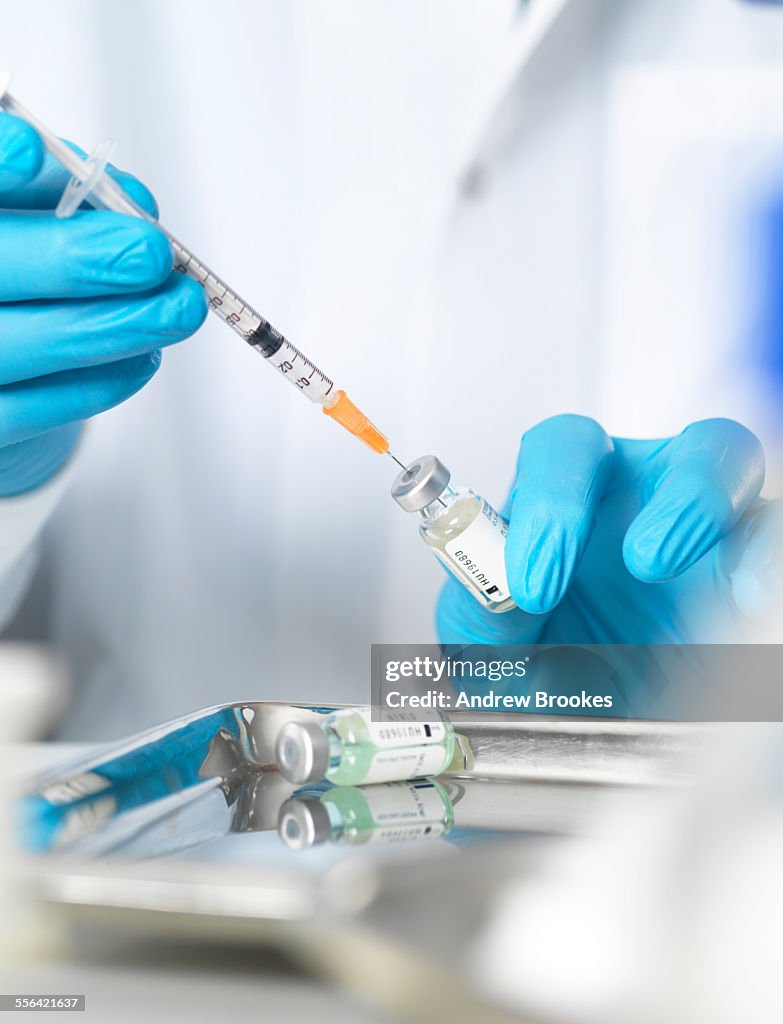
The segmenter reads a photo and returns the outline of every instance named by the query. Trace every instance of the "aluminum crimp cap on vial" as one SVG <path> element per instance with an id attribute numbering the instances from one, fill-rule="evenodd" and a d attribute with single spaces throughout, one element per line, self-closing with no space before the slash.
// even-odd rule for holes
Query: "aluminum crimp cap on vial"
<path id="1" fill-rule="evenodd" d="M 327 810 L 319 800 L 307 797 L 301 798 L 294 797 L 285 801 L 280 808 L 278 820 L 278 833 L 283 842 L 291 849 L 304 849 L 326 841 L 331 837 L 331 825 Z"/>
<path id="2" fill-rule="evenodd" d="M 444 464 L 434 456 L 428 455 L 419 458 L 398 474 L 392 486 L 391 494 L 394 499 L 405 511 L 412 512 L 419 511 L 438 499 L 450 482 L 450 472 Z"/>
<path id="3" fill-rule="evenodd" d="M 288 722 L 279 732 L 276 743 L 276 757 L 279 770 L 287 780 L 296 783 L 301 783 L 323 779 L 329 766 L 329 746 L 328 737 L 317 722 Z"/>

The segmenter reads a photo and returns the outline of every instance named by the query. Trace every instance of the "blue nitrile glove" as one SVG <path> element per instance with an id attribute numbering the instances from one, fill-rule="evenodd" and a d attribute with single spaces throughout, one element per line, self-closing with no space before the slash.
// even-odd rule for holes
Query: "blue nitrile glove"
<path id="1" fill-rule="evenodd" d="M 207 306 L 203 290 L 193 281 L 172 271 L 172 254 L 165 236 L 152 224 L 110 211 L 84 210 L 62 221 L 52 212 L 67 181 L 67 173 L 45 152 L 36 133 L 24 121 L 0 112 L 0 497 L 26 492 L 43 483 L 64 464 L 78 438 L 81 421 L 123 402 L 151 378 L 160 364 L 160 349 L 192 334 L 204 320 Z M 154 213 L 155 201 L 143 185 L 131 177 L 112 170 L 118 181 L 141 206 Z"/>
<path id="2" fill-rule="evenodd" d="M 650 441 L 610 438 L 594 420 L 565 414 L 544 421 L 523 436 L 511 499 L 506 564 L 511 594 L 520 609 L 498 614 L 487 612 L 458 582 L 447 581 L 436 612 L 439 637 L 444 644 L 644 644 L 729 642 L 741 639 L 738 630 L 747 619 L 770 613 L 783 596 L 781 502 L 766 502 L 758 498 L 764 477 L 764 456 L 759 440 L 739 423 L 722 419 L 695 422 L 673 439 Z"/>

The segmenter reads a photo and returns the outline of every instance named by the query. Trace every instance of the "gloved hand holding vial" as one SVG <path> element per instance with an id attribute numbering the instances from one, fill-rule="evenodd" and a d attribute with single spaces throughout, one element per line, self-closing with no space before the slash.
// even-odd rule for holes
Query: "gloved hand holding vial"
<path id="1" fill-rule="evenodd" d="M 782 597 L 783 513 L 780 502 L 759 499 L 766 469 L 760 440 L 738 423 L 720 418 L 692 423 L 677 437 L 656 441 L 612 438 L 590 418 L 564 415 L 544 421 L 523 435 L 511 497 L 504 559 L 509 591 L 516 607 L 504 615 L 487 615 L 488 608 L 452 579 L 443 588 L 437 612 L 438 635 L 445 644 L 611 643 L 628 644 L 725 642 L 776 608 Z"/>

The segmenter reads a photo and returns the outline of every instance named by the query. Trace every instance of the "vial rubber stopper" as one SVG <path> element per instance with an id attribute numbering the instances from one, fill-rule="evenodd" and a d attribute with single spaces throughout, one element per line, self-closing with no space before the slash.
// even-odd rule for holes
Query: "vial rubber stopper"
<path id="1" fill-rule="evenodd" d="M 438 499 L 450 482 L 450 471 L 436 456 L 428 455 L 420 457 L 399 473 L 392 486 L 391 494 L 395 501 L 405 510 L 409 512 L 419 511 Z"/>
<path id="2" fill-rule="evenodd" d="M 318 723 L 312 722 L 289 722 L 281 729 L 276 742 L 276 758 L 279 771 L 289 782 L 302 783 L 323 779 L 329 766 L 329 744 L 327 736 Z"/>

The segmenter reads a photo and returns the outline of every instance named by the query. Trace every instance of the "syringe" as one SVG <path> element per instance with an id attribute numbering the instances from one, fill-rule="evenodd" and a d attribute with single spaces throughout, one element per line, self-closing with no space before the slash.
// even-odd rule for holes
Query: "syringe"
<path id="1" fill-rule="evenodd" d="M 333 381 L 222 279 L 138 204 L 104 171 L 109 151 L 96 152 L 90 157 L 82 158 L 6 91 L 11 76 L 0 72 L 0 105 L 9 113 L 27 122 L 35 129 L 47 149 L 73 177 L 57 212 L 65 217 L 82 203 L 139 217 L 156 224 L 170 242 L 175 258 L 175 270 L 191 277 L 203 287 L 208 297 L 210 310 L 239 335 L 287 380 L 350 433 L 361 440 L 377 453 L 390 453 L 388 440 L 348 397 L 344 390 L 335 390 Z"/>

